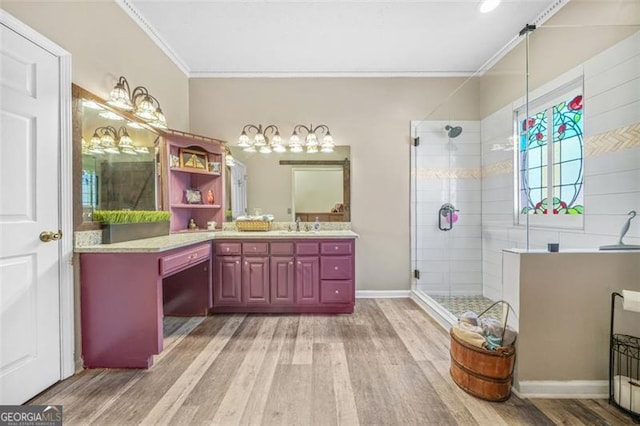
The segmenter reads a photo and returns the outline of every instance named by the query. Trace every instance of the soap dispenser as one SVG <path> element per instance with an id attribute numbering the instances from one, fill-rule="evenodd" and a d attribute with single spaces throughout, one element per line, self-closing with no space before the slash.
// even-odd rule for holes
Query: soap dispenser
<path id="1" fill-rule="evenodd" d="M 314 232 L 318 232 L 320 229 L 320 224 L 318 216 L 317 218 L 316 216 L 315 221 L 313 226 Z"/>

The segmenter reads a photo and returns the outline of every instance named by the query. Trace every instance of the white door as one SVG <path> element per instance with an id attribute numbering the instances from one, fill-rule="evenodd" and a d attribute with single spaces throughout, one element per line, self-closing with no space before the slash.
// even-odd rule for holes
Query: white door
<path id="1" fill-rule="evenodd" d="M 58 58 L 1 24 L 0 27 L 0 299 L 0 404 L 21 404 L 61 378 L 60 308 L 59 290 L 60 246 L 59 241 L 43 242 L 38 236 L 44 231 L 57 232 L 59 228 L 59 172 L 60 152 L 59 71 Z"/>
<path id="2" fill-rule="evenodd" d="M 239 216 L 243 216 L 247 214 L 247 193 L 246 182 L 247 184 L 246 166 L 237 160 L 236 159 L 234 164 L 231 168 L 231 197 L 232 217 L 235 218 Z"/>

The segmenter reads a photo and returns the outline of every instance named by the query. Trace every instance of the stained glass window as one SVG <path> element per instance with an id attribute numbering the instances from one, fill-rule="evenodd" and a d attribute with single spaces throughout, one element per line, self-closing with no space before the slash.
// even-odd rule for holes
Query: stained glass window
<path id="1" fill-rule="evenodd" d="M 583 214 L 583 115 L 582 94 L 577 94 L 568 99 L 545 108 L 527 118 L 519 120 L 519 156 L 520 162 L 519 173 L 520 196 L 519 213 L 524 214 L 535 214 L 558 215 L 564 214 L 577 215 Z"/>

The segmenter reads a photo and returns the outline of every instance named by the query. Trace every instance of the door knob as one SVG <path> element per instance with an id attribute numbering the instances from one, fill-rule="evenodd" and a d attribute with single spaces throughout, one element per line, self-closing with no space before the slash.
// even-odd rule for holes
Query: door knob
<path id="1" fill-rule="evenodd" d="M 46 242 L 54 241 L 59 240 L 62 238 L 62 232 L 60 229 L 58 232 L 54 232 L 44 231 L 41 233 L 39 237 L 41 241 Z"/>

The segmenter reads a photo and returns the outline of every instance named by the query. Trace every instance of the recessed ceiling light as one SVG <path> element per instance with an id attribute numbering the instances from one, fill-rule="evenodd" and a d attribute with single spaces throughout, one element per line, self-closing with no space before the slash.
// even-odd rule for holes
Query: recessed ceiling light
<path id="1" fill-rule="evenodd" d="M 480 6 L 480 12 L 483 13 L 487 13 L 493 10 L 499 5 L 501 0 L 483 0 Z"/>

